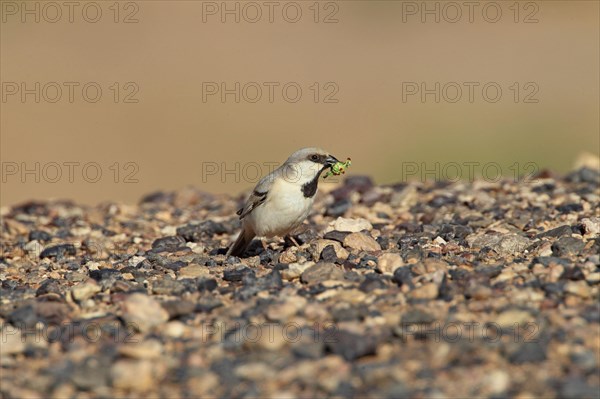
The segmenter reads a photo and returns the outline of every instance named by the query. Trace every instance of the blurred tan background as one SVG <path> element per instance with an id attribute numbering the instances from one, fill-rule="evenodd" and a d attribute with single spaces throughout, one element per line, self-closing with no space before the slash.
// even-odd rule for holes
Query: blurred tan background
<path id="1" fill-rule="evenodd" d="M 426 2 L 430 15 L 421 2 L 382 1 L 276 2 L 270 23 L 269 8 L 264 2 L 138 1 L 132 2 L 77 2 L 69 16 L 69 7 L 59 0 L 62 16 L 46 2 L 2 2 L 2 20 L 0 33 L 2 206 L 32 199 L 67 198 L 92 204 L 108 200 L 135 202 L 145 193 L 193 185 L 211 192 L 237 193 L 251 187 L 272 164 L 281 162 L 294 150 L 303 146 L 322 146 L 340 158 L 353 157 L 350 173 L 371 175 L 379 184 L 421 177 L 428 168 L 430 178 L 454 177 L 458 171 L 444 166 L 474 162 L 475 173 L 498 172 L 508 176 L 546 167 L 562 173 L 570 169 L 580 152 L 599 153 L 599 2 L 591 1 L 494 2 L 478 2 L 471 11 L 461 3 Z M 239 103 L 231 93 L 221 100 L 221 81 L 231 90 L 239 82 Z M 432 92 L 423 98 L 406 90 L 420 89 L 423 81 Z M 273 99 L 269 102 L 269 87 L 263 82 L 273 82 Z M 473 101 L 464 82 L 473 82 Z M 255 103 L 257 85 L 262 88 L 262 97 Z M 468 178 L 469 166 L 463 167 L 460 177 Z M 436 103 L 435 83 L 441 83 Z M 224 7 L 239 13 L 222 14 Z"/>

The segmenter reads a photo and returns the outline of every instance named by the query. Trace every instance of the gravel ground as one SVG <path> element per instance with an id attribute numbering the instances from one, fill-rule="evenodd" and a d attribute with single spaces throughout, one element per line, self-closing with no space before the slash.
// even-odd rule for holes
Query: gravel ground
<path id="1" fill-rule="evenodd" d="M 208 194 L 192 189 L 147 195 L 138 205 L 104 204 L 92 208 L 65 201 L 28 203 L 2 209 L 2 255 L 0 259 L 1 393 L 3 398 L 180 397 L 439 397 L 599 397 L 600 309 L 598 303 L 600 275 L 600 173 L 582 168 L 562 178 L 546 171 L 532 182 L 413 183 L 376 187 L 368 177 L 352 176 L 333 188 L 322 187 L 305 229 L 294 236 L 300 245 L 270 239 L 266 252 L 257 241 L 246 258 L 225 257 L 225 251 L 240 226 L 235 214 L 243 198 Z"/>

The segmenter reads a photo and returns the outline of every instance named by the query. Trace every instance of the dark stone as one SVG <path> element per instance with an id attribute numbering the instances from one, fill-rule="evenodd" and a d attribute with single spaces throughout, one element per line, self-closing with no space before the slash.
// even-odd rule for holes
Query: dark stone
<path id="1" fill-rule="evenodd" d="M 94 270 L 89 273 L 90 277 L 95 280 L 101 284 L 102 290 L 105 290 L 113 286 L 116 281 L 122 279 L 121 272 L 115 269 L 102 269 L 100 270 Z"/>
<path id="2" fill-rule="evenodd" d="M 560 237 L 566 235 L 570 235 L 572 232 L 572 228 L 567 225 L 563 225 L 539 234 L 536 236 L 537 238 L 554 237 Z"/>
<path id="3" fill-rule="evenodd" d="M 333 264 L 325 262 L 319 262 L 314 265 L 310 267 L 303 272 L 300 277 L 301 281 L 306 284 L 311 284 L 320 283 L 327 280 L 344 280 L 344 272 Z"/>
<path id="4" fill-rule="evenodd" d="M 561 279 L 572 280 L 576 281 L 585 279 L 585 275 L 583 273 L 582 269 L 578 266 L 571 266 L 573 267 L 566 268 L 560 278 Z"/>
<path id="5" fill-rule="evenodd" d="M 120 272 L 124 274 L 125 273 L 130 273 L 136 278 L 140 277 L 144 277 L 145 275 L 144 271 L 140 270 L 133 266 L 127 266 L 121 269 L 120 268 Z"/>
<path id="6" fill-rule="evenodd" d="M 344 278 L 346 281 L 360 283 L 365 280 L 364 276 L 354 271 L 350 270 L 344 272 Z"/>
<path id="7" fill-rule="evenodd" d="M 40 296 L 48 294 L 54 294 L 61 295 L 60 285 L 58 280 L 53 279 L 48 279 L 44 281 L 36 291 L 36 296 Z"/>
<path id="8" fill-rule="evenodd" d="M 68 323 L 64 323 L 60 325 L 60 329 L 54 332 L 49 328 L 48 338 L 49 342 L 60 342 L 65 348 L 74 343 L 74 337 L 80 337 L 90 344 L 92 339 L 96 342 L 118 343 L 129 342 L 133 339 L 131 336 L 132 330 L 124 327 L 119 318 L 115 315 L 107 315 L 107 316 L 90 319 L 78 319 Z M 101 333 L 97 335 L 91 333 L 93 331 Z M 110 355 L 111 351 L 110 349 L 105 355 Z M 98 356 L 103 356 L 99 352 Z"/>
<path id="9" fill-rule="evenodd" d="M 567 176 L 567 180 L 576 183 L 591 183 L 596 185 L 600 184 L 600 172 L 596 170 L 587 167 L 583 167 L 578 170 L 571 173 Z"/>
<path id="10" fill-rule="evenodd" d="M 196 308 L 196 306 L 193 302 L 181 300 L 172 300 L 174 301 L 169 301 L 161 303 L 161 305 L 168 313 L 170 319 L 176 318 L 182 316 L 187 316 L 193 314 Z"/>
<path id="11" fill-rule="evenodd" d="M 187 278 L 183 278 L 183 279 L 176 280 L 181 283 L 184 287 L 184 292 L 193 292 L 197 291 L 198 287 L 198 283 L 197 279 Z"/>
<path id="12" fill-rule="evenodd" d="M 135 286 L 132 284 L 126 281 L 122 280 L 117 280 L 114 284 L 110 290 L 114 293 L 123 292 L 138 291 L 144 293 L 146 293 L 146 289 L 142 286 Z"/>
<path id="13" fill-rule="evenodd" d="M 277 263 L 279 257 L 279 253 L 270 249 L 265 250 L 267 251 L 262 251 L 259 255 L 260 261 L 262 265 L 268 265 L 273 263 Z"/>
<path id="14" fill-rule="evenodd" d="M 385 393 L 381 396 L 389 399 L 396 398 L 422 397 L 431 397 L 435 396 L 433 392 L 430 394 L 426 393 L 422 395 L 418 395 L 412 394 L 408 387 L 402 382 L 398 381 L 395 381 L 389 385 L 385 387 Z M 436 376 L 431 376 L 428 380 L 434 380 Z"/>
<path id="15" fill-rule="evenodd" d="M 404 182 L 397 182 L 399 183 L 394 183 L 389 185 L 388 187 L 397 192 L 399 191 L 403 191 L 408 185 L 408 183 Z"/>
<path id="16" fill-rule="evenodd" d="M 403 314 L 401 320 L 401 324 L 431 324 L 436 320 L 435 317 L 428 313 L 419 309 L 412 309 Z"/>
<path id="17" fill-rule="evenodd" d="M 336 253 L 333 245 L 327 245 L 322 251 L 320 255 L 320 259 L 327 262 L 335 263 L 339 263 L 339 260 Z"/>
<path id="18" fill-rule="evenodd" d="M 428 225 L 432 224 L 435 219 L 435 213 L 431 212 L 427 212 L 420 216 L 419 221 L 424 225 Z"/>
<path id="19" fill-rule="evenodd" d="M 80 272 L 79 271 L 75 271 L 73 272 L 69 272 L 65 274 L 64 278 L 66 281 L 76 283 L 84 281 L 88 279 L 88 275 Z"/>
<path id="20" fill-rule="evenodd" d="M 208 292 L 212 291 L 217 288 L 218 284 L 215 278 L 202 278 L 198 280 L 198 290 L 199 292 L 203 292 L 207 291 Z"/>
<path id="21" fill-rule="evenodd" d="M 258 287 L 256 275 L 252 274 L 247 274 L 243 276 L 242 281 L 241 287 L 237 288 L 233 297 L 237 300 L 243 301 L 247 301 L 261 291 L 261 287 Z"/>
<path id="22" fill-rule="evenodd" d="M 444 239 L 444 240 L 449 241 L 453 239 L 458 240 L 462 240 L 468 235 L 473 233 L 473 229 L 469 226 L 449 224 L 443 224 L 439 231 L 438 235 Z"/>
<path id="23" fill-rule="evenodd" d="M 369 335 L 360 335 L 344 330 L 338 330 L 336 329 L 327 333 L 325 338 L 326 348 L 329 352 L 342 356 L 345 360 L 350 361 L 366 356 L 375 354 L 376 352 L 378 341 L 377 337 Z"/>
<path id="24" fill-rule="evenodd" d="M 46 324 L 59 324 L 68 317 L 69 311 L 69 307 L 65 304 L 61 302 L 47 302 L 38 300 L 35 305 L 35 311 L 38 317 L 38 320 Z"/>
<path id="25" fill-rule="evenodd" d="M 248 324 L 248 320 L 257 316 L 264 316 L 265 312 L 266 312 L 268 307 L 274 303 L 273 299 L 261 298 L 257 298 L 255 301 L 253 306 L 247 308 L 241 313 L 240 318 L 241 324 L 234 325 L 235 329 L 240 329 L 246 328 L 243 326 Z"/>
<path id="26" fill-rule="evenodd" d="M 289 264 L 283 263 L 277 263 L 274 268 L 274 270 L 284 270 L 289 269 Z"/>
<path id="27" fill-rule="evenodd" d="M 176 262 L 172 262 L 165 265 L 165 268 L 175 271 L 178 271 L 183 267 L 187 266 L 187 263 L 182 261 L 174 261 Z"/>
<path id="28" fill-rule="evenodd" d="M 29 329 L 34 328 L 38 320 L 38 316 L 32 303 L 20 307 L 11 312 L 8 316 L 8 322 L 14 326 L 21 329 Z"/>
<path id="29" fill-rule="evenodd" d="M 226 248 L 216 248 L 212 249 L 209 253 L 210 256 L 223 255 L 227 254 L 228 248 L 224 247 Z"/>
<path id="30" fill-rule="evenodd" d="M 346 212 L 353 205 L 349 198 L 344 198 L 335 202 L 327 207 L 325 212 L 326 216 L 337 217 L 343 216 Z"/>
<path id="31" fill-rule="evenodd" d="M 515 364 L 532 363 L 537 363 L 546 360 L 546 345 L 541 341 L 532 341 L 530 342 L 524 342 L 522 343 L 510 353 L 508 355 L 508 359 L 511 363 Z"/>
<path id="32" fill-rule="evenodd" d="M 47 204 L 43 202 L 30 201 L 25 203 L 18 205 L 13 208 L 13 213 L 16 214 L 23 213 L 31 215 L 41 216 L 48 215 L 49 211 L 48 212 Z"/>
<path id="33" fill-rule="evenodd" d="M 195 310 L 196 312 L 200 312 L 209 313 L 214 309 L 223 306 L 223 304 L 220 300 L 213 298 L 202 298 L 196 305 Z"/>
<path id="34" fill-rule="evenodd" d="M 384 250 L 390 249 L 394 247 L 395 247 L 395 243 L 392 242 L 389 237 L 381 236 L 380 236 L 376 238 L 376 240 L 379 244 L 383 251 Z"/>
<path id="35" fill-rule="evenodd" d="M 405 260 L 405 261 L 409 262 L 411 259 L 415 261 L 420 261 L 425 257 L 424 252 L 421 247 L 416 247 L 405 251 L 401 251 L 402 255 Z"/>
<path id="36" fill-rule="evenodd" d="M 185 292 L 185 285 L 178 280 L 174 280 L 168 275 L 163 278 L 157 280 L 153 282 L 152 287 L 152 292 L 157 295 L 164 295 L 179 296 Z"/>
<path id="37" fill-rule="evenodd" d="M 389 201 L 389 195 L 384 195 L 380 190 L 373 187 L 364 193 L 361 198 L 361 203 L 365 204 L 365 205 L 370 207 L 374 205 L 375 203 L 380 202 L 385 202 Z"/>
<path id="38" fill-rule="evenodd" d="M 412 280 L 413 274 L 409 266 L 404 266 L 397 268 L 394 272 L 393 276 L 393 280 L 399 285 L 397 286 L 407 285 L 412 288 L 414 287 Z"/>
<path id="39" fill-rule="evenodd" d="M 345 321 L 359 320 L 363 320 L 368 314 L 368 308 L 364 306 L 349 306 L 342 305 L 334 307 L 331 311 L 331 315 L 334 321 L 337 323 Z"/>
<path id="40" fill-rule="evenodd" d="M 254 271 L 247 267 L 243 266 L 241 267 L 237 267 L 229 268 L 224 271 L 223 278 L 225 281 L 234 282 L 240 282 L 245 276 L 250 274 L 253 275 L 255 274 Z"/>
<path id="41" fill-rule="evenodd" d="M 173 200 L 174 195 L 172 194 L 174 193 L 167 193 L 159 191 L 157 191 L 149 194 L 143 197 L 140 202 L 141 204 L 162 203 L 160 202 L 169 203 Z"/>
<path id="42" fill-rule="evenodd" d="M 555 283 L 547 283 L 542 285 L 542 289 L 543 289 L 547 296 L 558 296 L 558 297 L 562 296 L 564 289 L 564 282 L 557 282 Z"/>
<path id="43" fill-rule="evenodd" d="M 378 260 L 376 256 L 370 255 L 364 255 L 361 259 L 356 268 L 367 269 L 372 269 L 370 268 L 374 267 L 369 265 L 370 262 L 374 262 L 376 265 Z"/>
<path id="44" fill-rule="evenodd" d="M 67 228 L 63 228 L 56 231 L 54 235 L 57 238 L 62 239 L 66 239 L 72 236 L 70 232 Z M 65 220 L 66 226 L 70 226 L 70 222 Z"/>
<path id="45" fill-rule="evenodd" d="M 559 238 L 556 242 L 552 244 L 552 250 L 554 255 L 559 256 L 578 255 L 582 251 L 586 244 L 582 240 L 572 237 L 568 236 Z"/>
<path id="46" fill-rule="evenodd" d="M 71 262 L 67 263 L 67 269 L 72 271 L 76 271 L 80 269 L 82 267 L 76 262 Z"/>
<path id="47" fill-rule="evenodd" d="M 323 340 L 320 333 L 315 331 L 305 328 L 301 332 L 301 340 L 296 343 L 292 344 L 292 353 L 297 357 L 301 358 L 314 359 L 318 359 L 322 357 L 325 347 Z"/>
<path id="48" fill-rule="evenodd" d="M 599 390 L 597 386 L 593 386 L 588 384 L 582 377 L 577 376 L 573 376 L 568 378 L 562 385 L 559 396 L 561 398 L 568 399 L 591 398 L 597 398 L 599 395 Z"/>
<path id="49" fill-rule="evenodd" d="M 276 290 L 280 289 L 283 285 L 283 281 L 279 270 L 274 269 L 266 276 L 259 278 L 257 284 L 262 290 Z"/>
<path id="50" fill-rule="evenodd" d="M 364 280 L 359 284 L 359 289 L 364 292 L 370 292 L 376 289 L 385 289 L 388 287 L 384 281 L 382 276 L 378 274 L 374 273 L 369 273 L 364 276 Z"/>
<path id="51" fill-rule="evenodd" d="M 108 386 L 109 380 L 111 359 L 106 356 L 90 356 L 85 359 L 74 367 L 70 377 L 71 380 L 76 387 L 82 390 L 87 391 Z"/>
<path id="52" fill-rule="evenodd" d="M 531 189 L 533 192 L 540 193 L 552 193 L 556 187 L 557 186 L 553 183 L 543 183 L 545 184 L 541 184 L 537 185 Z"/>
<path id="53" fill-rule="evenodd" d="M 569 204 L 565 204 L 557 206 L 556 209 L 561 213 L 575 213 L 583 211 L 583 207 L 581 204 L 577 203 L 573 203 Z"/>
<path id="54" fill-rule="evenodd" d="M 32 346 L 26 346 L 26 347 L 23 353 L 26 358 L 31 359 L 43 359 L 48 357 L 49 350 L 47 348 Z"/>
<path id="55" fill-rule="evenodd" d="M 18 288 L 19 287 L 19 283 L 17 281 L 13 280 L 5 280 L 1 282 L 2 289 L 3 288 L 10 290 L 14 290 Z"/>
<path id="56" fill-rule="evenodd" d="M 278 282 L 281 283 L 280 279 L 282 279 L 278 271 L 276 276 L 271 273 L 265 276 L 259 278 L 254 274 L 248 274 L 243 277 L 241 286 L 236 287 L 234 294 L 234 298 L 245 301 L 262 291 L 268 291 L 273 292 L 275 286 L 277 286 Z M 256 303 L 263 301 L 263 299 L 258 298 Z M 278 277 L 280 281 L 276 281 Z"/>
<path id="57" fill-rule="evenodd" d="M 294 239 L 301 245 L 312 241 L 318 237 L 317 233 L 314 229 L 308 228 L 307 228 L 303 230 L 303 231 L 293 235 Z"/>
<path id="58" fill-rule="evenodd" d="M 431 201 L 429 201 L 428 205 L 433 207 L 436 208 L 446 205 L 454 204 L 456 202 L 456 198 L 452 196 L 444 195 L 440 196 L 438 196 L 434 197 Z"/>
<path id="59" fill-rule="evenodd" d="M 587 305 L 584 309 L 583 308 L 580 314 L 588 323 L 600 323 L 600 307 L 597 306 L 597 304 Z"/>
<path id="60" fill-rule="evenodd" d="M 591 372 L 597 369 L 598 364 L 595 357 L 594 353 L 589 351 L 582 351 L 584 352 L 571 353 L 570 357 L 571 361 L 577 365 L 578 367 L 587 372 Z"/>
<path id="61" fill-rule="evenodd" d="M 225 259 L 225 264 L 231 265 L 235 265 L 240 263 L 240 258 L 236 256 L 228 256 L 226 260 Z"/>
<path id="62" fill-rule="evenodd" d="M 14 310 L 8 314 L 7 321 L 11 324 L 22 329 L 31 329 L 35 327 L 36 323 L 41 322 L 45 324 L 60 324 L 67 316 L 69 312 L 68 306 L 61 302 L 49 301 L 38 301 L 38 302 L 26 304 Z"/>
<path id="63" fill-rule="evenodd" d="M 503 265 L 497 265 L 495 266 L 480 266 L 475 269 L 475 273 L 479 275 L 482 275 L 489 279 L 496 277 L 501 273 L 503 269 Z"/>
<path id="64" fill-rule="evenodd" d="M 52 236 L 48 233 L 44 231 L 38 230 L 34 230 L 29 233 L 29 241 L 36 240 L 39 242 L 47 242 L 51 240 Z"/>
<path id="65" fill-rule="evenodd" d="M 308 298 L 311 298 L 324 292 L 328 290 L 326 289 L 329 289 L 320 284 L 315 284 L 302 289 L 298 290 L 298 295 Z"/>
<path id="66" fill-rule="evenodd" d="M 212 238 L 216 234 L 224 234 L 228 232 L 228 231 L 222 223 L 218 223 L 211 220 L 207 220 L 198 224 L 188 224 L 184 226 L 177 228 L 176 232 L 178 236 L 183 237 L 186 241 L 193 242 L 198 242 L 204 240 L 208 238 Z"/>
<path id="67" fill-rule="evenodd" d="M 409 222 L 404 222 L 398 225 L 397 226 L 398 230 L 403 231 L 404 231 L 411 234 L 418 233 L 422 233 L 423 231 L 423 225 L 421 224 Z"/>
<path id="68" fill-rule="evenodd" d="M 235 293 L 236 291 L 236 287 L 232 285 L 227 285 L 229 286 L 225 286 L 217 287 L 217 292 L 222 295 L 226 295 Z"/>
<path id="69" fill-rule="evenodd" d="M 76 252 L 74 245 L 70 244 L 62 244 L 58 245 L 52 246 L 43 250 L 40 255 L 40 258 L 46 258 L 53 257 L 59 259 L 66 255 L 71 256 L 75 256 Z"/>
<path id="70" fill-rule="evenodd" d="M 95 224 L 93 224 L 92 227 L 96 230 L 100 230 L 104 236 L 108 237 L 112 237 L 116 235 L 117 234 L 115 231 L 111 230 L 99 225 Z"/>
<path id="71" fill-rule="evenodd" d="M 345 237 L 351 233 L 347 232 L 343 232 L 335 230 L 328 232 L 324 235 L 323 239 L 327 239 L 337 241 L 343 244 Z"/>
<path id="72" fill-rule="evenodd" d="M 548 267 L 553 263 L 565 267 L 569 267 L 571 266 L 571 262 L 567 259 L 562 258 L 553 256 L 550 256 L 546 257 L 535 257 L 530 265 L 530 269 L 534 265 L 538 263 L 542 264 L 543 266 Z"/>
<path id="73" fill-rule="evenodd" d="M 371 178 L 367 176 L 354 175 L 348 177 L 344 180 L 344 184 L 331 192 L 331 194 L 336 201 L 349 197 L 352 192 L 358 192 L 362 194 L 366 192 L 374 186 L 373 182 Z"/>
<path id="74" fill-rule="evenodd" d="M 351 382 L 347 381 L 341 381 L 334 392 L 334 397 L 347 398 L 352 398 L 357 397 L 356 393 L 356 389 Z M 389 398 L 398 398 L 401 396 L 389 396 Z M 378 397 L 377 395 L 373 397 Z"/>
<path id="75" fill-rule="evenodd" d="M 311 258 L 311 254 L 309 252 L 302 250 L 298 250 L 296 254 L 297 258 L 303 257 L 307 259 L 309 259 Z"/>
<path id="76" fill-rule="evenodd" d="M 361 193 L 365 193 L 374 186 L 373 180 L 369 176 L 361 175 L 352 175 L 345 178 L 344 182 L 344 186 L 351 187 L 355 189 Z"/>
<path id="77" fill-rule="evenodd" d="M 439 287 L 438 292 L 438 298 L 442 299 L 448 302 L 452 301 L 458 290 L 456 286 L 453 282 L 448 279 L 446 275 L 444 275 Z"/>
<path id="78" fill-rule="evenodd" d="M 591 240 L 593 243 L 591 249 L 592 252 L 597 254 L 600 253 L 600 237 L 597 237 Z"/>
<path id="79" fill-rule="evenodd" d="M 155 240 L 152 244 L 152 252 L 158 253 L 161 252 L 176 252 L 183 249 L 190 249 L 185 246 L 186 242 L 183 237 L 179 236 L 166 236 L 168 237 L 163 237 Z"/>
<path id="80" fill-rule="evenodd" d="M 219 380 L 221 384 L 225 387 L 233 387 L 239 384 L 236 374 L 231 372 L 237 366 L 233 359 L 223 357 L 222 359 L 217 359 L 210 364 L 210 369 L 219 376 Z"/>

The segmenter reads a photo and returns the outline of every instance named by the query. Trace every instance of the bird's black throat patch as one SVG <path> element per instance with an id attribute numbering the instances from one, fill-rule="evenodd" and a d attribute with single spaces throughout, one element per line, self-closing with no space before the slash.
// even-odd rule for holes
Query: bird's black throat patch
<path id="1" fill-rule="evenodd" d="M 322 168 L 319 172 L 310 182 L 306 183 L 302 186 L 302 191 L 305 198 L 311 198 L 316 194 L 318 183 L 319 178 L 321 174 L 327 167 L 327 166 Z"/>

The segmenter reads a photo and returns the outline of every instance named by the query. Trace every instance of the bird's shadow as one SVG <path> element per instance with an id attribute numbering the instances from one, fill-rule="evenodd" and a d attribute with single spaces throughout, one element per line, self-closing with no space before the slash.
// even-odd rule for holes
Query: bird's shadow
<path id="1" fill-rule="evenodd" d="M 275 249 L 269 248 L 265 249 L 260 239 L 253 239 L 244 253 L 240 258 L 246 258 L 256 256 L 264 256 L 270 253 L 280 253 L 291 247 L 295 247 L 297 242 L 300 246 L 317 238 L 317 232 L 305 225 L 304 225 L 297 229 L 290 235 L 284 237 L 283 240 L 278 239 L 269 242 L 277 242 L 277 245 Z M 226 254 L 228 247 L 220 248 L 214 254 Z M 296 244 L 290 237 L 291 235 L 296 240 Z"/>
<path id="2" fill-rule="evenodd" d="M 274 249 L 270 247 L 264 248 L 260 239 L 254 239 L 250 244 L 244 253 L 243 257 L 248 257 L 265 255 L 271 252 L 279 253 L 291 247 L 296 246 L 294 242 L 287 236 L 282 240 L 284 241 L 278 240 L 277 245 Z M 302 240 L 297 239 L 298 242 Z"/>

